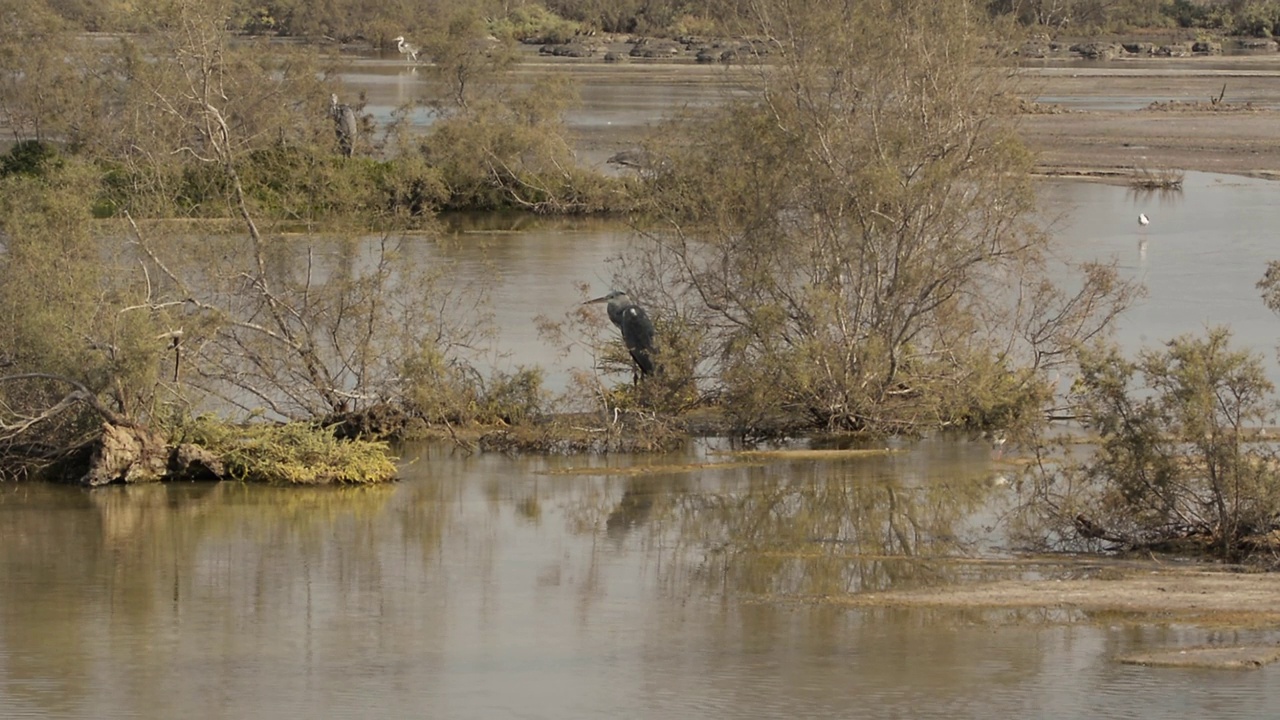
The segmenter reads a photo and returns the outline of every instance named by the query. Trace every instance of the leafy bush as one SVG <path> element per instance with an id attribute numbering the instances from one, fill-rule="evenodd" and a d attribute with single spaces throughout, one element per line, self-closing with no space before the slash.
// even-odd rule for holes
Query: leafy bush
<path id="1" fill-rule="evenodd" d="M 0 157 L 0 177 L 18 174 L 24 174 L 34 176 L 43 176 L 60 168 L 62 164 L 62 160 L 58 152 L 48 144 L 37 140 L 25 140 L 17 143 L 8 152 Z"/>
<path id="2" fill-rule="evenodd" d="M 517 424 L 541 415 L 545 412 L 546 392 L 543 387 L 543 375 L 540 369 L 521 368 L 514 373 L 496 372 L 486 380 L 472 366 L 456 361 L 446 361 L 435 351 L 426 349 L 404 364 L 402 371 L 406 388 L 404 395 L 411 411 L 429 423 L 488 424 Z"/>
<path id="3" fill-rule="evenodd" d="M 1118 548 L 1195 548 L 1235 561 L 1266 542 L 1266 536 L 1280 527 L 1280 473 L 1275 450 L 1269 443 L 1255 443 L 1257 428 L 1277 411 L 1272 388 L 1256 355 L 1231 349 L 1229 331 L 1216 327 L 1205 337 L 1180 336 L 1161 351 L 1143 351 L 1135 362 L 1122 358 L 1114 348 L 1082 352 L 1081 373 L 1073 392 L 1086 428 L 1098 435 L 1096 451 L 1082 458 L 1073 440 L 1062 443 L 1034 477 L 1030 510 L 1046 518 L 1039 540 L 1060 547 L 1081 547 L 1100 540 Z"/>
<path id="4" fill-rule="evenodd" d="M 1271 37 L 1280 27 L 1280 3 L 1273 0 L 1266 0 L 1261 2 L 1248 2 L 1240 3 L 1234 7 L 1234 20 L 1229 27 L 1234 34 L 1256 37 Z"/>
<path id="5" fill-rule="evenodd" d="M 445 209 L 490 210 L 513 208 L 536 212 L 578 213 L 602 211 L 616 205 L 616 194 L 611 192 L 614 183 L 577 167 L 563 126 L 563 112 L 576 99 L 572 88 L 560 77 L 537 80 L 529 90 L 508 96 L 474 101 L 433 125 L 422 145 L 422 154 L 428 164 L 439 171 L 449 196 Z"/>
<path id="6" fill-rule="evenodd" d="M 517 41 L 531 39 L 549 43 L 567 43 L 581 28 L 580 24 L 555 14 L 539 4 L 523 4 L 512 9 L 510 13 L 489 23 L 489 32 L 498 37 L 509 37 Z"/>
<path id="7" fill-rule="evenodd" d="M 653 315 L 684 318 L 707 338 L 697 350 L 727 408 L 742 425 L 787 423 L 833 430 L 917 431 L 960 423 L 979 426 L 1031 419 L 1029 404 L 1045 397 L 1039 377 L 1077 341 L 1105 328 L 1133 291 L 1109 267 L 1086 268 L 1072 295 L 1059 289 L 1043 272 L 1053 240 L 1024 219 L 1036 206 L 1028 175 L 1031 158 L 1014 133 L 1008 111 L 1010 74 L 998 68 L 1000 39 L 961 2 L 865 0 L 841 7 L 814 1 L 774 3 L 760 18 L 760 32 L 774 40 L 770 72 L 715 109 L 689 115 L 649 141 L 653 169 L 642 175 L 646 231 L 618 285 L 664 302 Z M 937 55 L 910 51 L 927 42 L 939 49 Z"/>
<path id="8" fill-rule="evenodd" d="M 208 418 L 200 418 L 182 426 L 174 434 L 174 443 L 190 443 L 209 450 L 223 462 L 229 476 L 233 479 L 274 484 L 362 484 L 386 482 L 395 478 L 397 471 L 393 458 L 386 443 L 359 439 L 338 440 L 329 429 L 307 423 L 232 425 Z"/>

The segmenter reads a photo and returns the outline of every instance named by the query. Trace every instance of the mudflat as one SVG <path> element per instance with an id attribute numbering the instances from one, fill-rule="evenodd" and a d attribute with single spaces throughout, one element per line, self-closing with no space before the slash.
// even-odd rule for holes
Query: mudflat
<path id="1" fill-rule="evenodd" d="M 1024 139 L 1036 155 L 1041 171 L 1050 174 L 1106 174 L 1139 170 L 1178 169 L 1280 178 L 1280 54 L 1085 61 L 1022 68 L 1018 93 L 1030 105 L 1018 121 Z"/>

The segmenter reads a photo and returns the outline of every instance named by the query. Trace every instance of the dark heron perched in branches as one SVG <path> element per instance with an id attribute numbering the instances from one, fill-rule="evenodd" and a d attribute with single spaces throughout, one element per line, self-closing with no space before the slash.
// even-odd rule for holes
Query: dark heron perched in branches
<path id="1" fill-rule="evenodd" d="M 644 309 L 630 299 L 625 292 L 615 290 L 606 295 L 589 301 L 583 304 L 593 304 L 607 302 L 607 313 L 610 319 L 621 331 L 624 342 L 632 358 L 643 375 L 648 376 L 654 374 L 657 368 L 654 359 L 656 352 L 654 341 L 654 326 Z"/>
<path id="2" fill-rule="evenodd" d="M 335 124 L 335 133 L 343 155 L 350 158 L 353 154 L 355 139 L 358 133 L 358 126 L 354 111 L 349 105 L 338 103 L 338 97 L 336 93 L 331 95 L 331 106 L 330 111 Z"/>

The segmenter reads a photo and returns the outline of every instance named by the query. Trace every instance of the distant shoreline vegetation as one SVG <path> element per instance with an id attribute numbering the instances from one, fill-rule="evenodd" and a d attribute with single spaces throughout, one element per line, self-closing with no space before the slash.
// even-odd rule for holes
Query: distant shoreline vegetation
<path id="1" fill-rule="evenodd" d="M 575 36 L 596 32 L 674 37 L 692 35 L 736 36 L 753 23 L 752 4 L 730 0 L 693 4 L 680 0 L 553 0 L 513 3 L 490 0 L 419 0 L 391 6 L 366 4 L 356 0 L 340 0 L 321 4 L 288 0 L 244 1 L 225 2 L 225 30 L 236 33 L 301 38 L 322 38 L 339 42 L 363 41 L 391 48 L 397 35 L 416 37 L 448 25 L 448 19 L 468 11 L 483 19 L 486 34 L 515 41 L 563 42 Z M 1259 38 L 1280 35 L 1280 6 L 1243 0 L 1120 0 L 1104 3 L 1087 0 L 979 0 L 970 4 L 987 12 L 992 19 L 1077 36 L 1182 29 Z M 82 4 L 65 0 L 43 0 L 37 4 L 68 27 L 89 32 L 135 32 L 147 30 L 147 15 L 135 11 L 136 4 L 118 0 Z"/>

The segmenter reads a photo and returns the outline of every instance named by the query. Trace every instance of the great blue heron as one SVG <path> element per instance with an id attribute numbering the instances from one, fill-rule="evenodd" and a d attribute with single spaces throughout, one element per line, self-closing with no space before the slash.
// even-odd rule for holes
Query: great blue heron
<path id="1" fill-rule="evenodd" d="M 353 155 L 355 139 L 358 133 L 358 126 L 354 111 L 348 104 L 339 104 L 337 94 L 331 94 L 331 103 L 330 112 L 333 118 L 335 126 L 335 133 L 341 150 L 344 156 L 349 157 Z"/>
<path id="2" fill-rule="evenodd" d="M 397 43 L 397 48 L 399 53 L 406 55 L 409 60 L 416 63 L 418 56 L 418 49 L 414 46 L 406 42 L 403 36 L 398 36 L 394 39 Z"/>
<path id="3" fill-rule="evenodd" d="M 607 313 L 610 319 L 620 330 L 625 344 L 632 358 L 643 375 L 648 376 L 654 374 L 657 368 L 654 359 L 656 352 L 654 341 L 654 327 L 646 312 L 624 292 L 615 290 L 608 294 L 583 303 L 592 304 L 607 302 Z"/>

